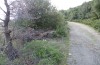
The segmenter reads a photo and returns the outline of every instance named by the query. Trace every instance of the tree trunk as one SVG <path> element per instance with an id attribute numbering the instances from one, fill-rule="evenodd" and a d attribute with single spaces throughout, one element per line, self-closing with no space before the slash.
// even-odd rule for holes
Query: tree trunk
<path id="1" fill-rule="evenodd" d="M 6 47 L 4 51 L 7 56 L 9 60 L 13 60 L 17 58 L 18 58 L 19 54 L 18 56 L 18 51 L 14 48 L 12 43 L 12 39 L 10 35 L 11 32 L 8 28 L 8 24 L 10 20 L 10 6 L 8 4 L 7 0 L 4 0 L 5 4 L 7 10 L 6 15 L 4 22 L 4 30 L 5 38 L 6 42 L 5 42 L 7 46 Z"/>

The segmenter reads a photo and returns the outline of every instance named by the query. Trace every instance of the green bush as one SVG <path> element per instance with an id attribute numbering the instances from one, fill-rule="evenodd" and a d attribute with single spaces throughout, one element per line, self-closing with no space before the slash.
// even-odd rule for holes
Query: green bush
<path id="1" fill-rule="evenodd" d="M 47 13 L 41 16 L 41 18 L 36 20 L 35 23 L 36 27 L 34 28 L 45 29 L 57 29 L 57 25 L 58 26 L 60 22 L 63 22 L 62 18 L 63 16 L 57 12 L 49 12 L 51 13 Z"/>
<path id="2" fill-rule="evenodd" d="M 92 27 L 98 31 L 100 32 L 100 20 L 98 19 L 99 20 L 95 19 L 97 20 L 93 19 L 86 19 L 82 20 L 80 20 L 76 21 L 87 25 L 88 25 Z"/>
<path id="3" fill-rule="evenodd" d="M 67 36 L 66 32 L 67 28 L 66 25 L 67 27 L 67 23 L 65 22 L 64 15 L 58 12 L 51 12 L 53 13 L 48 13 L 44 15 L 43 14 L 41 18 L 34 21 L 24 20 L 20 20 L 16 22 L 16 24 L 22 27 L 30 27 L 36 29 L 40 29 L 44 30 L 45 29 L 50 30 L 48 29 L 53 30 L 55 30 L 54 37 L 63 37 Z"/>
<path id="4" fill-rule="evenodd" d="M 57 22 L 55 32 L 53 34 L 54 37 L 66 37 L 68 32 L 65 31 L 68 31 L 67 22 L 65 22 L 64 16 L 60 13 L 59 12 L 58 18 L 59 19 L 55 20 Z"/>
<path id="5" fill-rule="evenodd" d="M 63 28 L 64 29 L 65 24 L 65 20 L 63 15 L 61 13 L 57 12 L 53 12 L 47 15 L 44 16 L 46 17 L 41 18 L 40 21 L 36 22 L 37 27 L 45 29 L 52 29 L 57 30 L 59 28 Z"/>
<path id="6" fill-rule="evenodd" d="M 49 41 L 43 40 L 37 40 L 30 42 L 27 43 L 23 46 L 25 47 L 23 47 L 19 50 L 20 54 L 20 57 L 12 61 L 9 61 L 5 55 L 4 54 L 0 54 L 0 65 L 66 65 L 66 62 L 68 54 L 68 48 L 69 44 L 68 43 L 68 39 L 66 38 L 60 38 L 62 39 L 48 40 Z"/>
<path id="7" fill-rule="evenodd" d="M 14 61 L 15 64 L 13 65 L 24 65 L 26 60 L 27 63 L 28 61 L 30 65 L 31 65 L 31 62 L 35 63 L 33 62 L 37 60 L 39 62 L 35 65 L 57 65 L 61 62 L 64 57 L 64 56 L 60 51 L 60 50 L 56 48 L 56 44 L 55 46 L 50 45 L 49 42 L 45 41 L 41 41 L 37 40 L 39 41 L 33 41 L 26 44 L 25 45 L 25 46 L 22 50 L 22 57 L 21 57 L 19 61 L 19 59 Z"/>
<path id="8" fill-rule="evenodd" d="M 67 33 L 66 31 L 65 28 L 62 27 L 59 27 L 58 29 L 56 29 L 56 31 L 53 33 L 53 37 L 66 37 L 67 36 Z M 66 28 L 67 28 L 67 27 Z"/>

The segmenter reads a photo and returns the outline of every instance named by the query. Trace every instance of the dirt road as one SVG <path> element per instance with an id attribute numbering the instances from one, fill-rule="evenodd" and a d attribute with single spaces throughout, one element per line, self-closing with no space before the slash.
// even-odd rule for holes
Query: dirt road
<path id="1" fill-rule="evenodd" d="M 98 33 L 90 27 L 87 26 L 79 23 L 70 22 L 69 24 L 70 30 L 70 44 L 71 42 L 70 46 L 69 55 L 68 61 L 68 65 L 100 65 L 100 34 Z"/>

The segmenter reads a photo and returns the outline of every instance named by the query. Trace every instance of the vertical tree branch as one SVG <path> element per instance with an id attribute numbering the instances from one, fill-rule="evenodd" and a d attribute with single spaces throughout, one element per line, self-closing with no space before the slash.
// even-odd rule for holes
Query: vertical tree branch
<path id="1" fill-rule="evenodd" d="M 9 60 L 13 60 L 17 58 L 19 56 L 17 50 L 13 47 L 12 40 L 10 34 L 11 32 L 8 28 L 8 24 L 10 20 L 10 6 L 8 4 L 7 0 L 4 0 L 5 5 L 7 10 L 4 22 L 4 29 L 5 33 L 4 31 L 5 36 L 6 44 L 7 45 L 5 49 L 5 53 L 9 59 Z"/>

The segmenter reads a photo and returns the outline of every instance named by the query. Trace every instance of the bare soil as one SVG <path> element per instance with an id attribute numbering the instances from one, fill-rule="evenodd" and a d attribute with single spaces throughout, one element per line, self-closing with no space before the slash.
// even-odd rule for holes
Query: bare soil
<path id="1" fill-rule="evenodd" d="M 70 32 L 70 44 L 71 42 L 70 46 L 69 55 L 68 61 L 68 65 L 100 65 L 100 34 L 90 27 L 83 24 L 73 22 L 69 22 Z"/>

